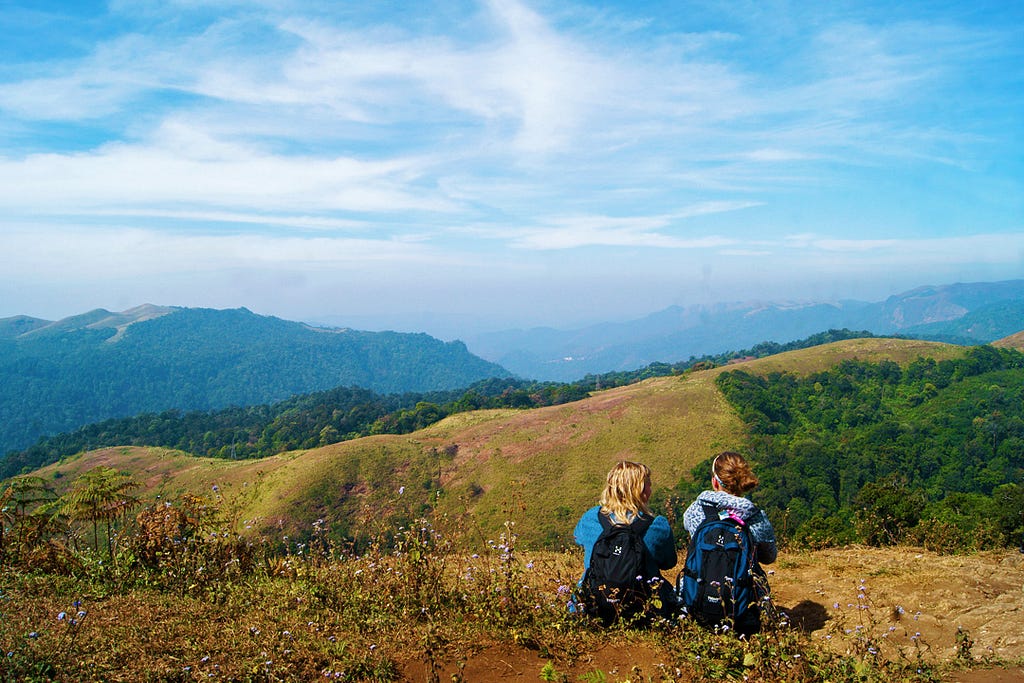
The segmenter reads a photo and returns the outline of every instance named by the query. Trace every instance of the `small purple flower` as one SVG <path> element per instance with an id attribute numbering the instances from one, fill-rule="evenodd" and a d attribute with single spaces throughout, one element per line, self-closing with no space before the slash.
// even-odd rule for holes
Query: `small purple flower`
<path id="1" fill-rule="evenodd" d="M 61 611 L 57 616 L 57 620 L 59 621 L 63 621 L 66 617 L 66 612 Z"/>

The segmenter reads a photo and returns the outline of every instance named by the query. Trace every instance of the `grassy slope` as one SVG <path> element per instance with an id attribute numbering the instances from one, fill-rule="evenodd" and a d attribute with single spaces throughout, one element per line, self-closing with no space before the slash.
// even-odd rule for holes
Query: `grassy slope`
<path id="1" fill-rule="evenodd" d="M 675 485 L 697 462 L 723 449 L 742 447 L 744 427 L 713 384 L 716 376 L 725 369 L 740 368 L 759 373 L 787 370 L 802 373 L 825 369 L 844 359 L 911 361 L 922 355 L 943 359 L 961 354 L 963 347 L 910 340 L 866 339 L 850 340 L 681 376 L 658 378 L 597 393 L 587 399 L 569 404 L 525 411 L 497 410 L 457 414 L 414 434 L 377 436 L 251 461 L 212 460 L 155 448 L 111 448 L 79 455 L 43 469 L 40 474 L 51 478 L 59 470 L 58 486 L 100 463 L 133 473 L 144 485 L 143 496 L 161 494 L 165 499 L 189 491 L 212 498 L 214 485 L 243 525 L 251 521 L 254 528 L 300 533 L 322 516 L 344 532 L 387 533 L 389 516 L 412 517 L 431 496 L 439 476 L 445 495 L 430 500 L 442 512 L 457 515 L 466 510 L 484 538 L 496 538 L 506 520 L 514 520 L 521 542 L 572 543 L 571 533 L 580 512 L 596 502 L 606 471 L 621 457 L 645 462 L 652 468 L 655 487 Z"/>
<path id="2" fill-rule="evenodd" d="M 992 346 L 1001 347 L 1012 348 L 1020 350 L 1024 350 L 1024 331 L 1022 331 L 999 340 L 992 342 Z"/>

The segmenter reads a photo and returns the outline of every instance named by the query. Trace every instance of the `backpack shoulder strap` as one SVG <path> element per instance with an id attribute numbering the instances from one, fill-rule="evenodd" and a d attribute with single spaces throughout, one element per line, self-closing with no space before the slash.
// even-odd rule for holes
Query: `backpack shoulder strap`
<path id="1" fill-rule="evenodd" d="M 719 519 L 719 509 L 715 504 L 704 501 L 701 502 L 704 516 L 704 521 L 711 521 Z"/>
<path id="2" fill-rule="evenodd" d="M 628 526 L 632 531 L 642 538 L 654 521 L 653 517 L 638 514 Z M 608 531 L 618 526 L 624 526 L 612 523 L 609 515 L 604 513 L 599 510 L 598 513 L 599 520 L 603 531 Z"/>
<path id="3" fill-rule="evenodd" d="M 654 517 L 643 515 L 637 515 L 631 523 L 630 525 L 633 530 L 639 537 L 643 538 L 654 521 Z"/>

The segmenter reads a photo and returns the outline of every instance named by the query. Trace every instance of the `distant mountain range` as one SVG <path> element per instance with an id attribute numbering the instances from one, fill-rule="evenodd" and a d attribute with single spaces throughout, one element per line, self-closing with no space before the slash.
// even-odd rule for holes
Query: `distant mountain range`
<path id="1" fill-rule="evenodd" d="M 255 314 L 245 309 L 223 310 L 179 308 L 144 305 L 117 314 L 101 309 L 55 322 L 22 316 L 0 319 L 0 454 L 29 445 L 41 435 L 62 432 L 103 419 L 171 409 L 198 410 L 269 403 L 293 396 L 342 386 L 356 386 L 382 393 L 421 392 L 464 387 L 482 379 L 509 376 L 506 370 L 469 353 L 462 342 L 444 342 L 424 334 L 324 329 Z"/>
<path id="2" fill-rule="evenodd" d="M 101 309 L 55 322 L 21 315 L 0 320 L 0 454 L 30 445 L 41 435 L 67 431 L 101 420 L 169 409 L 202 410 L 276 402 L 297 395 L 343 386 L 364 388 L 380 393 L 425 392 L 466 387 L 482 379 L 515 375 L 525 379 L 568 382 L 592 375 L 640 369 L 656 362 L 671 363 L 748 348 L 767 341 L 786 343 L 832 329 L 864 330 L 878 335 L 894 334 L 961 344 L 988 343 L 1024 329 L 1024 280 L 918 288 L 875 303 L 848 301 L 828 303 L 741 303 L 669 308 L 635 321 L 597 325 L 575 330 L 543 328 L 488 334 L 446 343 L 427 335 L 316 327 L 255 314 L 247 310 L 194 309 L 145 305 L 118 313 Z"/>
<path id="3" fill-rule="evenodd" d="M 539 380 L 570 381 L 592 374 L 640 368 L 655 362 L 672 362 L 749 347 L 764 341 L 785 343 L 829 329 L 865 330 L 878 335 L 898 335 L 963 344 L 987 343 L 1024 329 L 1024 280 L 920 287 L 874 303 L 848 300 L 829 303 L 751 302 L 671 307 L 637 320 L 620 323 L 606 323 L 573 330 L 540 328 L 489 333 L 466 338 L 467 346 L 477 355 L 501 365 L 517 375 Z"/>

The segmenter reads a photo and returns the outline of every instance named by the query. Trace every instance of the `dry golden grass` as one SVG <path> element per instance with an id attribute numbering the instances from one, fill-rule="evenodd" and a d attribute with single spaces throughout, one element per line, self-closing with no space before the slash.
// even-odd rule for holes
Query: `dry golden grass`
<path id="1" fill-rule="evenodd" d="M 944 557 L 909 548 L 851 548 L 781 555 L 771 578 L 776 604 L 791 615 L 783 628 L 746 647 L 730 636 L 715 636 L 686 623 L 648 631 L 604 630 L 587 625 L 565 613 L 565 590 L 580 572 L 579 553 L 507 553 L 493 547 L 482 547 L 479 555 L 416 554 L 407 546 L 404 551 L 341 561 L 288 560 L 271 573 L 210 582 L 178 592 L 141 587 L 119 590 L 83 580 L 0 571 L 4 621 L 0 628 L 0 645 L 23 663 L 28 657 L 55 667 L 44 680 L 163 681 L 222 680 L 313 680 L 338 671 L 348 680 L 475 681 L 537 680 L 546 666 L 564 681 L 580 681 L 600 670 L 607 682 L 648 681 L 741 680 L 935 680 L 942 670 L 997 674 L 1003 681 L 1019 681 L 1024 648 L 1024 598 L 1019 585 L 1024 556 L 1010 552 Z M 88 612 L 75 631 L 58 613 Z M 957 630 L 959 626 L 973 643 L 966 657 Z"/>

